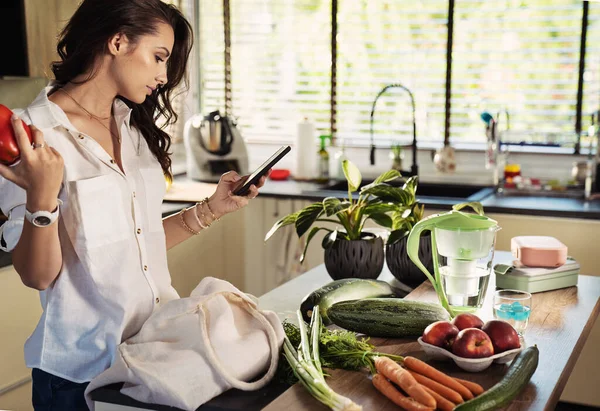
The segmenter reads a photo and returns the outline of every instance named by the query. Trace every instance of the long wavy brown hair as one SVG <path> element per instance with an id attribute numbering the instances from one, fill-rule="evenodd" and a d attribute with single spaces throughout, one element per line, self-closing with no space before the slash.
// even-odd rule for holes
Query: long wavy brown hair
<path id="1" fill-rule="evenodd" d="M 178 117 L 171 104 L 174 92 L 183 80 L 187 90 L 189 84 L 186 75 L 186 67 L 193 43 L 193 28 L 178 9 L 159 0 L 84 0 L 60 34 L 57 50 L 61 60 L 52 63 L 51 68 L 58 86 L 62 86 L 85 73 L 91 73 L 85 82 L 94 77 L 93 66 L 97 56 L 107 52 L 108 43 L 111 37 L 120 33 L 125 35 L 134 44 L 142 36 L 156 33 L 158 23 L 167 23 L 173 28 L 175 41 L 171 55 L 167 63 L 167 73 L 168 83 L 155 91 L 140 105 L 121 97 L 132 110 L 131 124 L 138 128 L 147 142 L 152 153 L 156 156 L 166 176 L 172 178 L 170 152 L 171 138 L 163 129 L 176 122 Z M 157 126 L 157 120 L 164 120 L 161 127 Z"/>

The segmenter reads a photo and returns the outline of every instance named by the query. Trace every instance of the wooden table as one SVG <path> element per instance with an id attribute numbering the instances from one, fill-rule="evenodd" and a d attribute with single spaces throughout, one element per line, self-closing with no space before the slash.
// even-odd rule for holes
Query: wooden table
<path id="1" fill-rule="evenodd" d="M 600 310 L 600 277 L 581 275 L 577 286 L 541 293 L 533 294 L 530 320 L 524 335 L 526 345 L 536 344 L 541 352 L 538 368 L 526 388 L 506 409 L 511 410 L 554 410 L 557 403 Z M 331 281 L 322 265 L 283 285 L 260 298 L 260 306 L 277 312 L 281 318 L 295 319 L 295 307 L 299 307 L 301 299 L 309 292 Z M 475 381 L 487 389 L 500 380 L 509 366 L 493 364 L 490 368 L 478 373 L 470 373 L 462 370 L 452 363 L 429 361 L 414 338 L 394 339 L 372 338 L 371 342 L 381 351 L 401 355 L 410 355 L 426 360 L 450 375 Z M 367 373 L 333 370 L 327 382 L 335 391 L 350 398 L 367 410 L 397 410 L 397 407 L 377 392 L 373 387 Z M 297 383 L 266 407 L 266 411 L 324 410 L 328 409 L 313 398 Z M 435 302 L 437 298 L 429 282 L 425 282 L 405 298 L 413 300 Z M 492 295 L 495 289 L 494 275 L 492 275 L 483 308 L 477 314 L 485 320 L 492 319 Z M 494 262 L 510 262 L 510 253 L 498 252 Z M 379 278 L 391 282 L 396 281 L 386 268 Z"/>

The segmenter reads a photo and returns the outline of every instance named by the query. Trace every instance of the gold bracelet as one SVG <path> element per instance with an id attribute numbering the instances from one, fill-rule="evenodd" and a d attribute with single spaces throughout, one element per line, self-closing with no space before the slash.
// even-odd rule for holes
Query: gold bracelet
<path id="1" fill-rule="evenodd" d="M 197 211 L 197 203 L 195 206 L 188 208 L 190 209 L 194 208 L 193 213 L 195 218 L 199 226 L 203 229 L 210 227 L 206 225 L 202 223 L 202 222 L 198 216 Z"/>
<path id="2" fill-rule="evenodd" d="M 188 209 L 184 208 L 179 213 L 181 223 L 184 228 L 191 233 L 195 235 L 201 234 L 200 233 L 200 232 L 194 230 L 187 225 L 184 219 L 184 214 L 186 210 Z"/>
<path id="3" fill-rule="evenodd" d="M 206 214 L 205 216 L 203 209 L 202 211 L 202 207 L 199 208 L 202 219 L 204 220 L 207 225 L 207 227 L 210 227 L 212 224 L 212 222 L 210 223 L 207 222 Z"/>
<path id="4" fill-rule="evenodd" d="M 217 219 L 208 202 L 208 200 L 209 200 L 207 196 L 206 198 L 201 201 L 206 204 L 207 208 L 210 213 L 213 220 L 214 221 L 219 221 L 218 217 Z"/>

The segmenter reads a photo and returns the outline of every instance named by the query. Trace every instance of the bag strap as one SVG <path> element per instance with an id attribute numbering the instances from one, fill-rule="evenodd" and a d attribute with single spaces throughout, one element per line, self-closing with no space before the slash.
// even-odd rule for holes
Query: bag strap
<path id="1" fill-rule="evenodd" d="M 229 292 L 225 292 L 214 295 L 217 296 L 222 296 L 230 302 L 240 306 L 260 322 L 266 332 L 270 348 L 271 355 L 269 368 L 264 376 L 257 381 L 249 382 L 242 381 L 231 375 L 227 369 L 221 363 L 216 354 L 208 335 L 208 315 L 203 304 L 199 305 L 203 320 L 200 324 L 204 330 L 202 334 L 207 354 L 211 363 L 222 377 L 233 387 L 245 391 L 252 391 L 257 390 L 265 386 L 271 380 L 275 373 L 278 365 L 279 353 L 279 347 L 276 334 L 272 325 L 259 310 L 253 307 L 246 301 L 234 293 Z"/>

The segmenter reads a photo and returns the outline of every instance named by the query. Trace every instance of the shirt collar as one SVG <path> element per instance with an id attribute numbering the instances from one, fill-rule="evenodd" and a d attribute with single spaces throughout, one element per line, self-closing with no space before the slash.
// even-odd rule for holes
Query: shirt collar
<path id="1" fill-rule="evenodd" d="M 27 111 L 32 123 L 40 129 L 54 128 L 60 126 L 76 131 L 76 129 L 71 123 L 62 109 L 48 99 L 48 94 L 57 86 L 53 80 L 41 91 L 33 102 L 28 106 Z M 132 110 L 124 101 L 117 97 L 113 103 L 113 111 L 117 125 L 124 121 L 129 129 L 131 126 L 131 114 Z"/>

